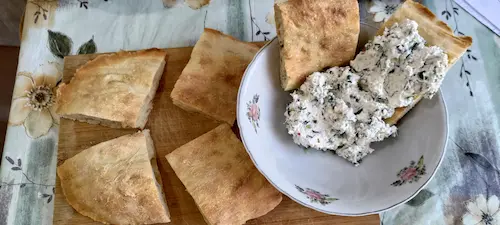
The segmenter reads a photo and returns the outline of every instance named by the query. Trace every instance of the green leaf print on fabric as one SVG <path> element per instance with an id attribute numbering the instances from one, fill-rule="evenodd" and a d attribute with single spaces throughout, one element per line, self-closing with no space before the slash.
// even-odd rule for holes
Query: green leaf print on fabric
<path id="1" fill-rule="evenodd" d="M 416 207 L 419 206 L 420 206 L 424 203 L 430 198 L 435 195 L 434 194 L 434 193 L 426 189 L 424 189 L 420 191 L 419 194 L 405 204 L 412 206 Z"/>
<path id="2" fill-rule="evenodd" d="M 97 52 L 97 48 L 92 36 L 92 38 L 91 39 L 79 47 L 77 54 L 92 54 Z"/>
<path id="3" fill-rule="evenodd" d="M 60 58 L 64 58 L 65 56 L 69 55 L 72 47 L 72 41 L 69 37 L 62 33 L 49 30 L 48 31 L 48 37 L 49 47 L 52 54 Z"/>
<path id="4" fill-rule="evenodd" d="M 52 54 L 57 57 L 62 59 L 66 56 L 70 55 L 72 51 L 72 47 L 73 43 L 70 37 L 60 32 L 56 32 L 54 31 L 48 30 L 48 36 L 49 48 Z M 86 42 L 81 45 L 78 49 L 77 54 L 92 54 L 97 52 L 97 48 L 96 44 L 94 40 L 94 35 L 92 38 Z"/>

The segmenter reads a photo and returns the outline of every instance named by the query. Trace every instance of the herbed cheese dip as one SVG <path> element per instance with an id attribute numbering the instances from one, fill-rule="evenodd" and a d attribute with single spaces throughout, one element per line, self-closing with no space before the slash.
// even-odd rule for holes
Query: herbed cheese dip
<path id="1" fill-rule="evenodd" d="M 390 29 L 386 28 L 383 35 L 377 37 L 365 45 L 365 50 L 357 55 L 348 67 L 333 67 L 324 72 L 316 72 L 309 76 L 299 89 L 291 93 L 293 100 L 287 107 L 285 114 L 286 119 L 285 124 L 295 143 L 308 148 L 333 151 L 340 156 L 357 165 L 362 158 L 375 150 L 369 147 L 371 142 L 379 141 L 396 134 L 397 128 L 385 123 L 384 119 L 391 117 L 395 108 L 408 106 L 413 102 L 415 96 L 422 96 L 430 99 L 438 90 L 444 77 L 448 64 L 447 56 L 442 49 L 436 46 L 426 47 L 425 41 L 417 32 L 418 25 L 415 21 L 407 20 L 400 24 L 394 24 Z"/>

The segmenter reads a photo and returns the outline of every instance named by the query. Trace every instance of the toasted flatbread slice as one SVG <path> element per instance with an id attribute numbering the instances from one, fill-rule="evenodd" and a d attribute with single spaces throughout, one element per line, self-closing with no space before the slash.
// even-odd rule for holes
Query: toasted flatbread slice
<path id="1" fill-rule="evenodd" d="M 210 0 L 185 0 L 185 1 L 189 6 L 190 8 L 194 9 L 198 9 L 210 3 Z"/>
<path id="2" fill-rule="evenodd" d="M 247 220 L 265 215 L 281 202 L 282 196 L 257 170 L 246 152 L 243 145 L 232 131 L 229 125 L 223 124 L 213 130 L 180 147 L 166 156 L 168 161 L 186 188 L 193 198 L 208 224 L 213 225 L 233 225 L 244 224 Z"/>
<path id="3" fill-rule="evenodd" d="M 225 35 L 218 31 L 210 29 L 205 29 L 199 40 L 194 47 L 190 60 L 182 72 L 171 93 L 171 97 L 174 104 L 188 111 L 194 111 L 199 112 L 220 121 L 233 125 L 236 115 L 236 107 L 238 88 L 245 69 L 259 49 L 257 45 L 250 43 L 241 42 L 231 36 Z"/>
<path id="4" fill-rule="evenodd" d="M 418 33 L 427 41 L 426 46 L 437 46 L 443 49 L 448 57 L 448 69 L 452 67 L 454 64 L 472 44 L 472 38 L 468 36 L 455 36 L 452 29 L 447 24 L 440 20 L 427 8 L 421 4 L 410 0 L 408 0 L 403 3 L 387 21 L 383 25 L 378 31 L 377 35 L 382 35 L 385 28 L 390 28 L 395 23 L 399 23 L 407 19 L 413 20 L 418 23 Z M 413 104 L 407 107 L 397 108 L 393 116 L 385 120 L 389 124 L 395 124 L 414 106 L 421 100 L 421 96 L 417 96 Z"/>
<path id="5" fill-rule="evenodd" d="M 121 127 L 144 128 L 152 107 L 152 101 L 163 73 L 167 57 L 167 51 L 158 49 L 150 49 L 133 52 L 121 52 L 99 56 L 78 69 L 69 84 L 61 84 L 58 90 L 58 104 L 57 113 L 64 118 L 113 127 Z"/>
<path id="6" fill-rule="evenodd" d="M 60 180 L 62 189 L 68 203 L 79 213 L 96 221 L 109 224 L 153 224 L 171 222 L 160 179 L 156 179 L 159 175 L 157 168 L 153 142 L 147 129 L 142 132 L 127 135 L 101 143 L 84 150 L 66 161 L 56 169 Z"/>
<path id="7" fill-rule="evenodd" d="M 323 70 L 328 67 L 347 65 L 354 56 L 356 50 L 360 28 L 359 9 L 357 0 L 291 0 L 274 4 L 277 34 L 280 44 L 280 52 L 281 66 L 280 75 L 282 87 L 287 91 L 298 88 L 305 81 L 306 77 L 314 72 Z"/>

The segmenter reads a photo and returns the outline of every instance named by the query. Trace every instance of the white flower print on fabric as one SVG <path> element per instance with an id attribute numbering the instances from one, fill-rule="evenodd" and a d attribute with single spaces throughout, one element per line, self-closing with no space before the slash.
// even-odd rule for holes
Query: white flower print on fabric
<path id="1" fill-rule="evenodd" d="M 385 22 L 395 11 L 398 7 L 400 3 L 400 1 L 392 0 L 388 1 L 384 1 L 374 0 L 373 5 L 369 8 L 369 12 L 373 14 L 375 14 L 373 20 L 375 22 Z"/>
<path id="2" fill-rule="evenodd" d="M 41 72 L 39 72 L 34 75 L 28 72 L 21 72 L 17 75 L 13 94 L 13 98 L 9 118 L 9 125 L 15 126 L 20 125 L 24 125 L 26 133 L 30 138 L 37 138 L 44 135 L 49 131 L 53 124 L 59 124 L 59 118 L 55 111 L 56 86 L 57 80 L 61 77 L 59 72 L 55 66 L 51 65 L 45 65 L 41 67 Z"/>
<path id="3" fill-rule="evenodd" d="M 493 195 L 486 199 L 484 195 L 480 195 L 474 200 L 469 201 L 466 205 L 467 211 L 468 212 L 463 215 L 462 220 L 464 225 L 500 225 L 500 215 L 499 208 L 500 202 L 497 196 Z"/>

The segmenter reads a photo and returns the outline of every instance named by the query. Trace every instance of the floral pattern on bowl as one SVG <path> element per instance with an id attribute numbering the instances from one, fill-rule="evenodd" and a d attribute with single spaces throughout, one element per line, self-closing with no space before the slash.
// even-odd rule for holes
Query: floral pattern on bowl
<path id="1" fill-rule="evenodd" d="M 252 100 L 247 103 L 247 114 L 249 122 L 251 123 L 254 128 L 254 129 L 257 134 L 257 128 L 259 127 L 260 113 L 260 109 L 258 105 L 259 98 L 259 94 L 255 94 L 252 99 Z"/>
<path id="2" fill-rule="evenodd" d="M 311 200 L 311 203 L 319 203 L 322 205 L 326 205 L 332 203 L 333 201 L 340 200 L 337 198 L 333 198 L 331 197 L 327 194 L 322 194 L 319 192 L 309 188 L 304 189 L 297 185 L 295 185 L 296 189 L 307 196 L 307 198 Z"/>
<path id="3" fill-rule="evenodd" d="M 418 182 L 418 181 L 421 177 L 421 176 L 426 174 L 426 170 L 424 162 L 424 156 L 422 155 L 419 160 L 416 164 L 415 161 L 411 161 L 409 166 L 404 168 L 399 171 L 397 175 L 400 179 L 396 181 L 391 184 L 393 186 L 400 186 L 408 182 L 409 183 Z"/>
<path id="4" fill-rule="evenodd" d="M 277 39 L 273 39 L 259 51 L 247 68 L 239 89 L 237 105 L 237 121 L 242 141 L 249 155 L 256 167 L 274 187 L 294 201 L 323 213 L 346 216 L 359 216 L 379 213 L 391 209 L 408 201 L 419 193 L 434 175 L 444 156 L 448 131 L 446 110 L 442 96 L 439 92 L 430 100 L 426 99 L 417 104 L 398 126 L 398 136 L 370 145 L 375 151 L 364 159 L 360 166 L 356 167 L 337 155 L 313 149 L 304 154 L 304 149 L 296 144 L 284 125 L 286 106 L 291 100 L 290 94 L 282 89 L 280 83 L 280 64 L 279 43 Z M 403 184 L 411 181 L 413 185 L 404 185 L 397 188 L 387 188 L 391 183 L 395 183 L 395 172 L 400 171 L 397 183 Z M 412 160 L 417 160 L 413 164 L 407 165 Z M 425 159 L 425 171 L 423 164 Z"/>

